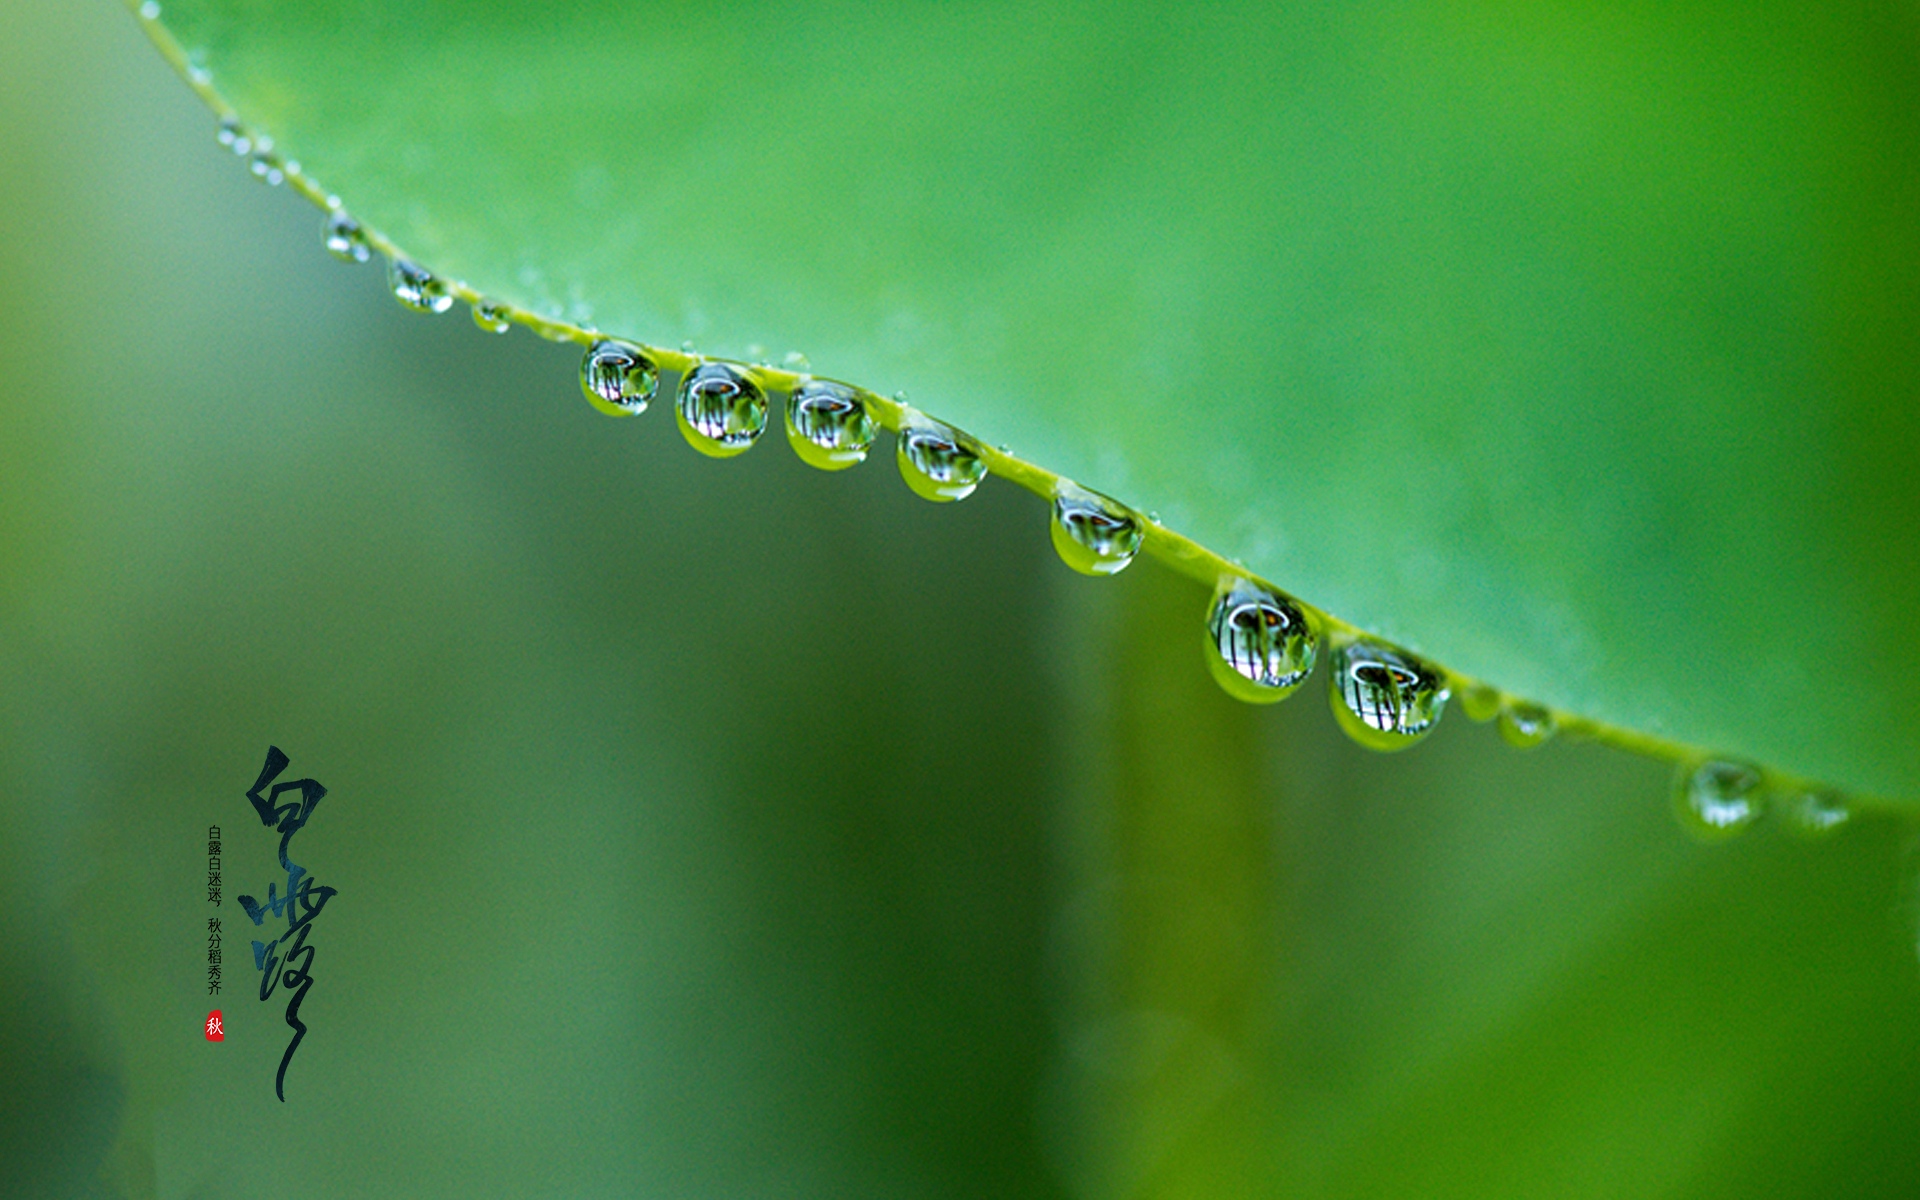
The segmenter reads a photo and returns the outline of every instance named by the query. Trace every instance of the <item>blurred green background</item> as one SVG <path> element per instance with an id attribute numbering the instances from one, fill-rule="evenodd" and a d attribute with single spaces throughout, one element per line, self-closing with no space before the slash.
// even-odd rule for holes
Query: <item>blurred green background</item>
<path id="1" fill-rule="evenodd" d="M 1146 562 L 1110 582 L 1074 577 L 1053 559 L 1040 502 L 993 482 L 957 507 L 913 499 L 884 458 L 835 477 L 809 472 L 776 442 L 722 465 L 689 453 L 663 412 L 611 423 L 579 400 L 573 350 L 400 311 L 375 271 L 328 260 L 308 205 L 257 185 L 212 138 L 213 120 L 108 0 L 33 0 L 0 13 L 0 285 L 12 302 L 0 339 L 0 1196 L 243 1197 L 290 1186 L 316 1197 L 1910 1196 L 1920 1193 L 1920 1002 L 1908 829 L 1876 819 L 1812 845 L 1769 825 L 1723 847 L 1690 843 L 1669 818 L 1664 768 L 1587 745 L 1514 752 L 1455 713 L 1415 752 L 1374 757 L 1341 738 L 1315 685 L 1273 710 L 1233 704 L 1208 679 L 1198 644 L 1203 592 Z M 294 854 L 339 895 L 316 923 L 307 1037 L 275 1102 L 283 1002 L 257 1002 L 237 893 L 265 888 L 275 845 L 243 799 L 270 741 L 330 789 Z M 226 829 L 227 903 L 205 903 L 203 841 L 209 823 Z M 205 917 L 228 926 L 228 990 L 204 995 Z M 208 1045 L 199 1022 L 218 1003 L 229 1037 Z"/>

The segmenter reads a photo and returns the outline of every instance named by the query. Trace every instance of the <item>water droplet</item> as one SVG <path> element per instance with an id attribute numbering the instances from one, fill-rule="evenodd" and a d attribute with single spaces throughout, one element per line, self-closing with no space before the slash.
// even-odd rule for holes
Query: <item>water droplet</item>
<path id="1" fill-rule="evenodd" d="M 343 211 L 334 210 L 323 219 L 323 239 L 326 250 L 341 261 L 363 263 L 370 261 L 371 251 L 365 232 L 360 224 Z"/>
<path id="2" fill-rule="evenodd" d="M 797 351 L 788 351 L 783 358 L 783 365 L 788 369 L 800 372 L 804 372 L 810 369 L 810 362 L 804 353 Z"/>
<path id="3" fill-rule="evenodd" d="M 1258 703 L 1276 702 L 1295 692 L 1312 671 L 1317 656 L 1318 638 L 1308 618 L 1296 603 L 1245 579 L 1223 580 L 1209 610 L 1206 642 L 1209 667 L 1217 681 L 1232 697 Z"/>
<path id="4" fill-rule="evenodd" d="M 1494 719 L 1501 713 L 1502 697 L 1498 690 L 1484 684 L 1474 684 L 1465 688 L 1458 697 L 1461 709 L 1470 720 L 1477 723 L 1483 723 Z"/>
<path id="5" fill-rule="evenodd" d="M 1760 800 L 1761 775 L 1754 767 L 1741 763 L 1714 759 L 1680 772 L 1676 782 L 1675 809 L 1680 822 L 1693 836 L 1706 841 L 1717 841 L 1733 836 L 1754 823 L 1763 812 Z"/>
<path id="6" fill-rule="evenodd" d="M 1785 817 L 1789 829 L 1802 836 L 1817 837 L 1832 833 L 1851 819 L 1852 813 L 1842 798 L 1833 794 L 1809 791 L 1797 794 L 1778 807 Z"/>
<path id="7" fill-rule="evenodd" d="M 510 330 L 511 325 L 506 306 L 496 303 L 483 300 L 474 304 L 472 308 L 472 316 L 475 323 L 481 330 L 496 334 L 504 334 Z"/>
<path id="8" fill-rule="evenodd" d="M 1385 751 L 1400 750 L 1420 740 L 1436 726 L 1450 693 L 1437 669 L 1413 655 L 1369 639 L 1360 639 L 1335 649 L 1332 666 L 1332 708 L 1342 728 L 1365 747 Z"/>
<path id="9" fill-rule="evenodd" d="M 1130 509 L 1106 497 L 1062 479 L 1056 487 L 1052 516 L 1051 537 L 1057 552 L 1070 568 L 1087 575 L 1113 575 L 1124 569 L 1138 552 L 1144 536 L 1140 521 Z"/>
<path id="10" fill-rule="evenodd" d="M 876 435 L 876 424 L 854 388 L 830 381 L 809 380 L 792 391 L 786 411 L 786 427 L 789 441 L 796 454 L 806 463 L 822 470 L 840 470 L 863 461 Z"/>
<path id="11" fill-rule="evenodd" d="M 388 261 L 390 287 L 397 300 L 412 310 L 425 313 L 443 313 L 451 307 L 454 298 L 444 283 L 425 269 L 407 259 L 398 258 Z"/>
<path id="12" fill-rule="evenodd" d="M 249 170 L 254 177 L 271 186 L 277 186 L 284 182 L 285 174 L 279 161 L 268 153 L 256 153 L 249 162 Z"/>
<path id="13" fill-rule="evenodd" d="M 690 354 L 695 353 L 695 342 L 691 339 L 686 339 L 681 344 L 681 348 L 682 352 Z"/>
<path id="14" fill-rule="evenodd" d="M 679 428 L 691 446 L 712 457 L 730 457 L 748 450 L 765 429 L 769 407 L 763 390 L 749 373 L 728 363 L 706 362 L 685 374 L 678 393 L 676 409 Z"/>
<path id="15" fill-rule="evenodd" d="M 1499 729 L 1502 736 L 1509 744 L 1521 748 L 1529 748 L 1538 745 L 1552 737 L 1556 730 L 1556 724 L 1551 712 L 1541 706 L 1524 701 L 1509 700 L 1504 703 L 1499 713 Z"/>
<path id="16" fill-rule="evenodd" d="M 574 341 L 574 330 L 570 327 L 563 324 L 543 324 L 535 327 L 540 337 L 549 341 L 559 343 Z"/>
<path id="17" fill-rule="evenodd" d="M 897 438 L 897 461 L 903 479 L 916 494 L 937 502 L 957 501 L 971 494 L 988 472 L 986 465 L 969 445 L 969 440 L 952 428 L 909 409 L 903 416 L 903 422 Z"/>
<path id="18" fill-rule="evenodd" d="M 612 339 L 603 339 L 593 343 L 583 358 L 580 373 L 581 388 L 586 397 L 595 408 L 611 416 L 631 416 L 644 412 L 658 388 L 658 367 L 640 346 Z"/>
<path id="19" fill-rule="evenodd" d="M 217 126 L 216 137 L 218 143 L 229 148 L 238 156 L 246 156 L 253 152 L 254 142 L 237 119 L 229 117 L 221 120 Z"/>
<path id="20" fill-rule="evenodd" d="M 139 13 L 142 18 L 149 21 L 157 20 L 161 14 L 161 5 L 155 0 L 144 0 L 139 9 Z"/>

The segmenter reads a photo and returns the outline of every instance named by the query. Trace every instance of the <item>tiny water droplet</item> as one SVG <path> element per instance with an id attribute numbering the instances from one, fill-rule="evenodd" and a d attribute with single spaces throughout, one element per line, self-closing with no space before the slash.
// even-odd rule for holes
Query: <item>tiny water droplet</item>
<path id="1" fill-rule="evenodd" d="M 1062 479 L 1056 487 L 1051 524 L 1051 539 L 1056 550 L 1069 567 L 1081 573 L 1095 576 L 1117 574 L 1133 560 L 1141 545 L 1144 534 L 1138 517 L 1128 508 L 1111 499 Z"/>
<path id="2" fill-rule="evenodd" d="M 212 83 L 212 72 L 201 65 L 190 65 L 187 72 L 190 83 L 201 86 L 206 86 Z"/>
<path id="3" fill-rule="evenodd" d="M 1498 715 L 1498 728 L 1503 738 L 1511 745 L 1521 748 L 1529 748 L 1540 744 L 1552 737 L 1556 730 L 1556 724 L 1551 712 L 1541 706 L 1524 701 L 1508 701 L 1504 703 Z"/>
<path id="4" fill-rule="evenodd" d="M 549 341 L 559 343 L 569 342 L 573 340 L 573 329 L 563 324 L 543 324 L 535 327 L 540 337 Z"/>
<path id="5" fill-rule="evenodd" d="M 855 388 L 829 381 L 809 380 L 792 391 L 786 411 L 786 429 L 792 450 L 807 464 L 823 470 L 841 470 L 863 461 L 877 433 L 875 423 Z"/>
<path id="6" fill-rule="evenodd" d="M 252 156 L 249 163 L 249 170 L 254 177 L 271 186 L 277 186 L 284 182 L 285 175 L 282 167 L 278 160 L 269 154 L 262 152 Z"/>
<path id="7" fill-rule="evenodd" d="M 365 232 L 360 224 L 343 211 L 336 210 L 327 214 L 323 221 L 323 239 L 326 249 L 335 257 L 345 262 L 365 263 L 371 258 L 371 250 Z"/>
<path id="8" fill-rule="evenodd" d="M 783 365 L 789 369 L 802 372 L 810 370 L 810 363 L 806 355 L 798 351 L 788 351 L 783 358 Z"/>
<path id="9" fill-rule="evenodd" d="M 1832 833 L 1851 819 L 1852 813 L 1844 800 L 1834 794 L 1809 791 L 1795 795 L 1778 808 L 1784 814 L 1789 830 L 1807 837 L 1819 837 Z"/>
<path id="10" fill-rule="evenodd" d="M 1495 719 L 1501 713 L 1502 701 L 1501 693 L 1496 689 L 1484 684 L 1474 684 L 1465 688 L 1458 697 L 1461 708 L 1470 721 L 1482 723 Z"/>
<path id="11" fill-rule="evenodd" d="M 254 142 L 237 119 L 229 117 L 220 120 L 216 132 L 216 139 L 219 144 L 228 147 L 237 156 L 246 156 L 253 152 Z"/>
<path id="12" fill-rule="evenodd" d="M 1697 838 L 1706 841 L 1718 841 L 1735 835 L 1754 823 L 1763 812 L 1760 800 L 1761 776 L 1756 769 L 1746 764 L 1722 760 L 1711 760 L 1689 769 L 1683 768 L 1677 776 L 1675 792 L 1675 811 L 1681 825 Z"/>
<path id="13" fill-rule="evenodd" d="M 658 367 L 640 346 L 612 339 L 602 339 L 592 344 L 584 355 L 580 371 L 582 392 L 596 409 L 611 416 L 631 416 L 643 413 L 658 389 Z"/>
<path id="14" fill-rule="evenodd" d="M 498 303 L 482 300 L 472 306 L 472 316 L 475 323 L 482 330 L 496 334 L 505 334 L 510 330 L 511 324 L 506 307 Z"/>
<path id="15" fill-rule="evenodd" d="M 394 258 L 388 264 L 390 288 L 398 301 L 410 309 L 424 313 L 443 313 L 451 307 L 454 298 L 442 281 L 417 264 L 402 258 Z"/>
<path id="16" fill-rule="evenodd" d="M 1150 510 L 1147 515 L 1149 521 L 1153 524 L 1157 526 L 1162 524 L 1162 519 L 1157 510 Z"/>
<path id="17" fill-rule="evenodd" d="M 1269 704 L 1293 694 L 1311 673 L 1317 657 L 1318 638 L 1307 616 L 1297 604 L 1246 579 L 1223 580 L 1209 609 L 1206 644 L 1209 669 L 1226 692 L 1240 700 Z"/>
<path id="18" fill-rule="evenodd" d="M 705 362 L 684 375 L 676 403 L 677 422 L 683 435 L 695 449 L 712 457 L 731 457 L 747 451 L 763 432 L 767 422 L 768 406 L 764 391 L 749 373 L 725 362 Z"/>
<path id="19" fill-rule="evenodd" d="M 970 446 L 967 439 L 951 427 L 908 409 L 897 438 L 897 463 L 903 478 L 912 491 L 926 499 L 938 502 L 958 501 L 971 494 L 988 472 L 987 466 Z"/>
<path id="20" fill-rule="evenodd" d="M 139 13 L 142 18 L 149 21 L 157 20 L 161 14 L 161 5 L 155 0 L 144 0 L 139 9 Z"/>
<path id="21" fill-rule="evenodd" d="M 1392 751 L 1403 749 L 1424 738 L 1438 723 L 1450 694 L 1438 670 L 1418 657 L 1370 639 L 1360 639 L 1336 648 L 1332 664 L 1332 706 L 1339 724 L 1355 740 L 1373 750 Z"/>
<path id="22" fill-rule="evenodd" d="M 682 342 L 680 347 L 682 352 L 690 354 L 695 352 L 695 342 L 691 339 L 687 339 Z"/>

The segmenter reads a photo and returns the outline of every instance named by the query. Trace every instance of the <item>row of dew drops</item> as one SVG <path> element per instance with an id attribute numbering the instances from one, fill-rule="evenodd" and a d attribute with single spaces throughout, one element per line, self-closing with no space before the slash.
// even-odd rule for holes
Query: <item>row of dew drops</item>
<path id="1" fill-rule="evenodd" d="M 1204 644 L 1210 671 L 1227 693 L 1245 702 L 1274 703 L 1294 694 L 1312 673 L 1324 642 L 1331 646 L 1331 707 L 1341 728 L 1359 744 L 1378 751 L 1403 750 L 1430 735 L 1453 693 L 1448 674 L 1422 658 L 1364 635 L 1326 632 L 1326 618 L 1298 600 L 1244 576 L 1222 577 L 1207 611 Z M 1683 763 L 1673 787 L 1675 813 L 1683 827 L 1703 841 L 1720 841 L 1752 826 L 1772 809 L 1797 833 L 1822 836 L 1846 824 L 1852 813 L 1839 795 L 1772 780 L 1765 772 L 1739 760 L 1713 759 Z M 699 357 L 683 374 L 675 400 L 676 423 L 689 444 L 709 457 L 732 457 L 751 449 L 769 421 L 769 395 L 751 366 Z M 864 461 L 880 429 L 870 391 L 801 373 L 785 404 L 785 433 L 798 458 L 821 470 L 842 470 Z M 1093 576 L 1115 575 L 1132 561 L 1143 545 L 1147 526 L 1140 513 L 1062 478 L 1054 486 L 1050 537 L 1061 558 L 1074 570 Z M 903 393 L 895 456 L 903 479 L 916 495 L 948 503 L 968 497 L 989 473 L 976 441 L 907 405 Z M 586 401 L 612 417 L 644 413 L 658 392 L 662 367 L 644 346 L 601 336 L 589 345 L 579 371 Z M 1462 689 L 1460 706 L 1473 721 L 1495 720 L 1505 741 L 1522 748 L 1538 746 L 1560 727 L 1551 710 L 1475 684 Z M 446 282 L 402 256 L 387 262 L 390 291 L 403 306 L 422 313 L 445 313 L 456 300 Z M 220 122 L 218 140 L 244 159 L 255 178 L 274 186 L 299 173 L 298 164 L 275 158 L 271 141 L 228 119 Z M 327 250 L 344 262 L 367 263 L 374 251 L 363 227 L 329 198 L 322 234 Z M 484 331 L 503 335 L 512 325 L 510 308 L 481 298 L 472 305 L 473 320 Z M 572 340 L 572 329 L 553 324 L 538 329 L 553 340 Z M 794 354 L 787 365 L 804 368 L 805 359 Z"/>

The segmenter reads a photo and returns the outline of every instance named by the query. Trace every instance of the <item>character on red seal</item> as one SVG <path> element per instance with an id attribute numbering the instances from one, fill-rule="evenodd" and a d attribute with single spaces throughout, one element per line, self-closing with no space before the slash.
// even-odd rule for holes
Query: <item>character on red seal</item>
<path id="1" fill-rule="evenodd" d="M 214 1010 L 207 1017 L 205 1023 L 205 1032 L 207 1040 L 215 1042 L 224 1041 L 224 1032 L 222 1014 L 221 1010 Z"/>

